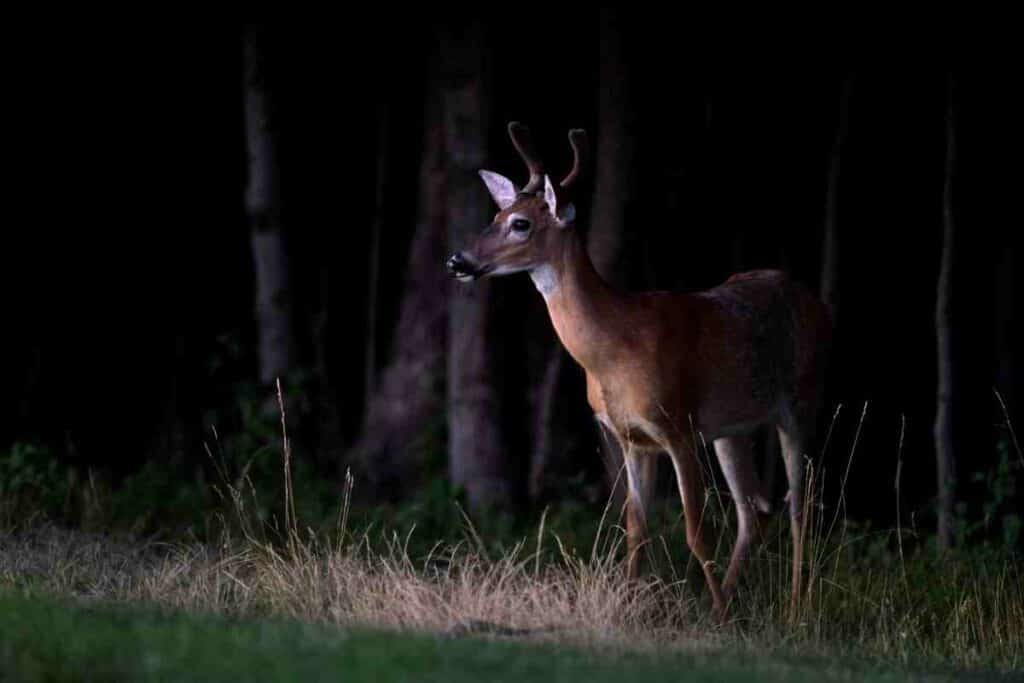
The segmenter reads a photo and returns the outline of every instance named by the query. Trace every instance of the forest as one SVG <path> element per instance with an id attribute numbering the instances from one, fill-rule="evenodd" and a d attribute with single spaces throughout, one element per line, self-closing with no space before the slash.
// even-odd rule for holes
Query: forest
<path id="1" fill-rule="evenodd" d="M 425 515 L 424 505 L 447 510 L 428 533 L 457 533 L 443 520 L 476 520 L 485 532 L 534 526 L 543 514 L 580 510 L 594 518 L 623 495 L 622 456 L 603 434 L 587 402 L 584 374 L 557 338 L 544 302 L 526 273 L 458 283 L 444 265 L 488 226 L 498 209 L 477 172 L 489 169 L 524 184 L 528 172 L 508 135 L 510 121 L 527 125 L 554 180 L 574 165 L 568 131 L 583 128 L 589 144 L 574 191 L 577 230 L 601 278 L 619 290 L 700 292 L 748 269 L 782 269 L 816 293 L 829 312 L 834 335 L 818 441 L 811 456 L 823 510 L 860 530 L 911 529 L 906 544 L 950 549 L 994 547 L 1016 558 L 1024 547 L 1021 435 L 1023 390 L 1019 208 L 1012 205 L 1020 113 L 1018 73 L 937 50 L 824 51 L 811 58 L 794 44 L 732 49 L 677 13 L 550 8 L 518 16 L 496 11 L 416 10 L 398 23 L 376 9 L 344 26 L 287 22 L 112 33 L 97 40 L 79 37 L 70 53 L 37 54 L 28 97 L 42 100 L 26 172 L 41 181 L 29 224 L 13 233 L 4 275 L 8 306 L 0 446 L 0 506 L 5 524 L 22 525 L 30 507 L 63 526 L 209 538 L 202 518 L 224 473 L 270 487 L 267 521 L 290 512 L 278 499 L 284 425 L 295 500 L 315 528 L 330 527 L 341 498 L 359 514 Z M 774 430 L 756 433 L 758 467 L 780 509 L 787 484 Z M 657 495 L 676 522 L 682 514 L 669 461 L 659 462 Z M 714 458 L 703 460 L 709 482 L 723 480 Z M 94 512 L 104 495 L 113 509 Z"/>
<path id="2" fill-rule="evenodd" d="M 275 412 L 274 381 L 280 377 L 297 403 L 289 414 L 297 455 L 338 486 L 349 467 L 367 500 L 400 498 L 431 477 L 455 476 L 472 500 L 516 509 L 580 492 L 575 476 L 607 489 L 606 472 L 580 371 L 559 346 L 540 297 L 523 275 L 466 285 L 449 280 L 443 260 L 486 226 L 495 209 L 476 171 L 486 167 L 523 183 L 526 172 L 504 130 L 512 119 L 529 125 L 553 173 L 565 173 L 571 163 L 568 129 L 588 130 L 593 150 L 577 211 L 593 258 L 605 279 L 625 289 L 707 290 L 743 269 L 782 268 L 826 297 L 834 309 L 836 342 L 824 419 L 836 412 L 832 473 L 841 468 L 866 403 L 860 446 L 848 478 L 850 514 L 891 523 L 895 504 L 879 506 L 874 487 L 895 477 L 901 430 L 905 513 L 936 525 L 937 480 L 934 430 L 939 382 L 936 313 L 944 244 L 950 241 L 944 317 L 949 333 L 950 416 L 957 502 L 980 505 L 988 493 L 974 476 L 996 470 L 1021 398 L 1021 323 L 1013 315 L 1020 286 L 1012 221 L 997 215 L 1008 107 L 997 74 L 896 61 L 717 64 L 711 68 L 671 38 L 677 29 L 611 10 L 584 18 L 555 14 L 531 27 L 538 50 L 520 50 L 518 28 L 487 18 L 448 17 L 434 33 L 401 28 L 381 44 L 367 36 L 341 44 L 305 27 L 266 29 L 242 50 L 243 29 L 188 33 L 188 50 L 140 40 L 95 50 L 88 86 L 68 72 L 62 85 L 75 102 L 93 89 L 96 104 L 78 111 L 73 124 L 90 152 L 70 158 L 52 182 L 70 185 L 68 203 L 86 210 L 89 228 L 29 231 L 29 257 L 10 264 L 18 333 L 10 336 L 3 443 L 42 443 L 61 461 L 126 475 L 153 460 L 186 479 L 209 464 L 203 441 L 241 429 L 242 402 L 262 402 Z M 373 59 L 356 59 L 369 42 L 379 45 Z M 123 61 L 121 48 L 136 50 L 140 60 Z"/>

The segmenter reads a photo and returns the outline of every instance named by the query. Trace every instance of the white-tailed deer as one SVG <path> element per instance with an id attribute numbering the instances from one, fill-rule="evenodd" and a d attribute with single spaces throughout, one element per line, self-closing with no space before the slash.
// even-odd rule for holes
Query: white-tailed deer
<path id="1" fill-rule="evenodd" d="M 479 171 L 500 211 L 471 247 L 448 257 L 447 268 L 461 281 L 527 271 L 546 302 L 554 328 L 566 349 L 586 372 L 587 397 L 598 421 L 613 435 L 622 449 L 627 477 L 627 522 L 628 576 L 638 575 L 638 548 L 647 535 L 645 507 L 652 489 L 655 455 L 664 451 L 672 460 L 685 515 L 687 544 L 703 568 L 716 613 L 724 614 L 754 540 L 758 511 L 769 512 L 769 503 L 757 476 L 750 433 L 763 424 L 777 428 L 789 486 L 788 499 L 794 549 L 792 575 L 793 600 L 800 594 L 803 553 L 802 524 L 805 462 L 818 418 L 831 327 L 824 307 L 812 293 L 777 270 L 738 273 L 711 290 L 692 293 L 615 291 L 597 274 L 574 223 L 575 211 L 566 194 L 580 175 L 587 137 L 578 129 L 568 134 L 575 158 L 573 169 L 556 189 L 546 174 L 525 127 L 513 121 L 508 131 L 531 176 L 520 190 L 508 178 L 489 171 Z M 738 535 L 724 579 L 720 584 L 701 528 L 705 492 L 692 431 L 712 442 L 737 510 Z"/>

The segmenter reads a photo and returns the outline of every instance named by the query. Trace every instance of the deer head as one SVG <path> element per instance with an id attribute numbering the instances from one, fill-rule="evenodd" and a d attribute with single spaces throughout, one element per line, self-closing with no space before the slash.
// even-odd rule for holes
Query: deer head
<path id="1" fill-rule="evenodd" d="M 470 248 L 452 254 L 445 263 L 451 274 L 461 281 L 471 281 L 479 278 L 533 270 L 547 264 L 549 256 L 575 219 L 575 208 L 566 195 L 579 177 L 585 146 L 585 132 L 579 129 L 571 130 L 568 137 L 574 153 L 574 167 L 556 188 L 544 172 L 543 165 L 533 145 L 528 128 L 517 122 L 511 122 L 507 128 L 513 144 L 525 163 L 530 175 L 529 181 L 520 189 L 508 178 L 492 171 L 481 170 L 480 175 L 499 209 L 490 225 L 486 227 Z"/>

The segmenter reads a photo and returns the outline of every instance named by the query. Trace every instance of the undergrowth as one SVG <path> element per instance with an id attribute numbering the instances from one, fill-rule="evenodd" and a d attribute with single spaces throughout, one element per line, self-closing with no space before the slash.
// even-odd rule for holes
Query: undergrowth
<path id="1" fill-rule="evenodd" d="M 224 504 L 206 522 L 205 539 L 168 541 L 74 531 L 27 518 L 0 533 L 0 587 L 31 595 L 70 596 L 77 599 L 150 603 L 178 609 L 244 616 L 277 615 L 311 622 L 432 632 L 510 635 L 629 651 L 679 648 L 694 651 L 731 649 L 855 657 L 918 666 L 1017 670 L 1024 654 L 1024 570 L 1019 557 L 998 547 L 969 547 L 943 553 L 898 528 L 878 533 L 846 521 L 840 508 L 827 513 L 820 505 L 820 486 L 813 475 L 808 478 L 806 585 L 791 611 L 789 530 L 782 523 L 765 530 L 765 540 L 747 564 L 746 579 L 724 625 L 713 620 L 700 572 L 684 551 L 678 513 L 669 517 L 668 529 L 646 546 L 647 573 L 640 581 L 627 582 L 624 574 L 622 512 L 609 502 L 590 530 L 572 537 L 544 514 L 529 533 L 497 545 L 455 502 L 446 507 L 459 521 L 459 538 L 439 538 L 416 528 L 415 519 L 402 529 L 355 515 L 350 505 L 354 483 L 349 476 L 330 525 L 304 526 L 301 501 L 296 498 L 290 445 L 285 432 L 279 466 L 282 499 L 276 507 L 262 502 L 247 473 L 222 470 L 213 494 Z M 732 532 L 726 505 L 713 493 L 704 501 L 719 541 L 715 557 L 726 558 Z"/>

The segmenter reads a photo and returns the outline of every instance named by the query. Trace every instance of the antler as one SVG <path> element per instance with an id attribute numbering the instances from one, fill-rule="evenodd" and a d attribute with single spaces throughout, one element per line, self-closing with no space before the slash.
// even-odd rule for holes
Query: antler
<path id="1" fill-rule="evenodd" d="M 526 185 L 522 188 L 521 193 L 533 193 L 540 189 L 543 182 L 544 171 L 542 162 L 534 146 L 528 127 L 516 121 L 508 123 L 508 132 L 514 146 L 526 165 L 530 173 L 530 178 Z"/>
<path id="2" fill-rule="evenodd" d="M 576 182 L 581 174 L 583 165 L 586 163 L 587 147 L 587 140 L 585 131 L 582 129 L 571 129 L 568 135 L 570 144 L 573 150 L 574 156 L 573 167 L 567 176 L 560 182 L 560 186 L 567 189 L 573 186 Z"/>
<path id="3" fill-rule="evenodd" d="M 513 144 L 526 165 L 530 173 L 530 179 L 520 192 L 531 193 L 539 190 L 543 181 L 544 170 L 542 161 L 536 150 L 528 128 L 518 121 L 508 123 L 508 132 Z M 576 183 L 587 160 L 587 137 L 584 129 L 571 129 L 568 136 L 574 155 L 573 165 L 571 170 L 560 183 L 560 187 L 568 189 Z"/>

